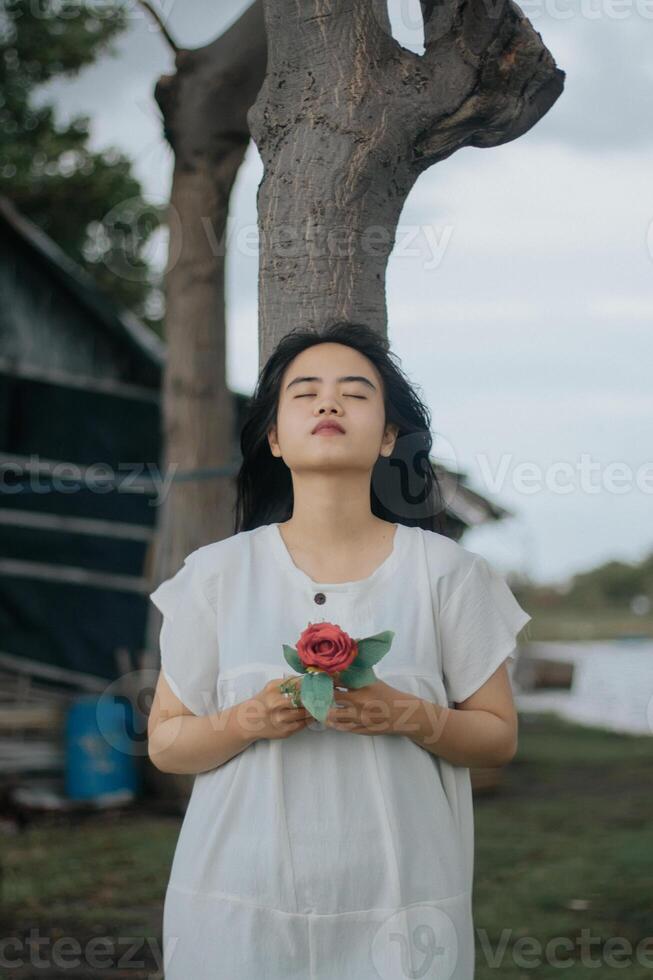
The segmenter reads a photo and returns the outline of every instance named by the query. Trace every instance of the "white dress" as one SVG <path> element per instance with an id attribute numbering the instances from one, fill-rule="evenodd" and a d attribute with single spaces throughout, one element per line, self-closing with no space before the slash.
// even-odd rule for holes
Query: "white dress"
<path id="1" fill-rule="evenodd" d="M 400 734 L 363 735 L 331 729 L 316 721 L 285 739 L 260 739 L 219 767 L 196 775 L 175 851 L 163 910 L 165 980 L 401 980 L 409 976 L 440 980 L 472 980 L 474 973 L 474 932 L 471 907 L 474 841 L 472 798 L 469 768 L 450 764 Z M 164 615 L 160 637 L 162 669 L 172 690 L 194 714 L 209 714 L 255 695 L 272 678 L 294 675 L 283 655 L 282 644 L 293 646 L 308 623 L 329 620 L 357 639 L 390 629 L 395 633 L 391 649 L 374 668 L 376 675 L 400 690 L 440 704 L 459 702 L 475 692 L 515 650 L 517 634 L 531 618 L 519 605 L 503 578 L 486 559 L 439 533 L 398 523 L 391 555 L 364 580 L 332 584 L 315 582 L 294 563 L 275 522 L 196 549 L 179 570 L 150 595 Z"/>

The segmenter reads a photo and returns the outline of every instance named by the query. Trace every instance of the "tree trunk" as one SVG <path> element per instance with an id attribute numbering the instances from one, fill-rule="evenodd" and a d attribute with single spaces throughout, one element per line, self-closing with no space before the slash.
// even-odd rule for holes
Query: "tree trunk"
<path id="1" fill-rule="evenodd" d="M 170 240 L 166 280 L 166 328 L 167 358 L 163 383 L 164 454 L 165 476 L 172 479 L 160 512 L 157 552 L 154 563 L 154 578 L 158 582 L 176 571 L 187 554 L 201 545 L 233 534 L 233 473 L 235 426 L 233 395 L 227 387 L 225 328 L 225 233 L 232 187 L 250 140 L 247 115 L 264 77 L 267 51 L 261 4 L 257 2 L 219 38 L 201 49 L 176 51 L 176 74 L 160 78 L 155 94 L 163 115 L 165 134 L 175 154 L 169 217 Z M 232 471 L 222 476 L 206 475 L 196 472 L 223 467 Z"/>
<path id="2" fill-rule="evenodd" d="M 547 112 L 563 90 L 564 76 L 528 20 L 511 0 L 454 2 L 422 1 L 426 53 L 417 56 L 392 39 L 385 0 L 263 0 L 268 47 L 267 76 L 247 117 L 265 167 L 258 193 L 260 245 L 259 272 L 260 364 L 264 362 L 280 337 L 297 325 L 316 326 L 334 318 L 361 319 L 386 332 L 385 269 L 394 244 L 398 219 L 411 188 L 421 172 L 464 146 L 488 147 L 505 143 L 523 134 Z"/>
<path id="3" fill-rule="evenodd" d="M 227 386 L 226 369 L 225 280 L 225 237 L 230 195 L 250 139 L 247 115 L 265 75 L 267 49 L 261 3 L 255 3 L 220 37 L 205 47 L 193 50 L 176 50 L 176 74 L 160 78 L 154 93 L 163 115 L 165 135 L 175 155 L 169 215 L 169 254 L 165 280 L 167 357 L 163 379 L 164 471 L 166 480 L 173 477 L 159 511 L 155 550 L 151 558 L 152 587 L 175 573 L 189 553 L 207 542 L 233 534 L 235 417 L 233 396 Z M 159 795 L 171 795 L 185 805 L 194 777 L 161 775 L 152 767 L 148 778 Z M 150 603 L 146 633 L 146 657 L 154 656 L 161 620 L 160 612 Z M 225 467 L 225 476 L 200 472 Z M 174 46 L 162 23 L 163 33 Z"/>

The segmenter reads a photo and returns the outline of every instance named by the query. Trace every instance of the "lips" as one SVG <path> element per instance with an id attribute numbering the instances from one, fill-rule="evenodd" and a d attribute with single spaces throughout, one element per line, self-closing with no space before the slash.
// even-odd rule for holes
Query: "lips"
<path id="1" fill-rule="evenodd" d="M 323 430 L 333 430 L 341 433 L 345 433 L 343 427 L 338 423 L 334 421 L 324 421 L 319 423 L 318 423 L 312 431 L 313 434 Z"/>

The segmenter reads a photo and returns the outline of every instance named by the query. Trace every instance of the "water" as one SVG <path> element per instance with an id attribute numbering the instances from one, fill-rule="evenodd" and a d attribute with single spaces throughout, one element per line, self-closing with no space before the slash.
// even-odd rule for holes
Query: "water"
<path id="1" fill-rule="evenodd" d="M 567 690 L 522 691 L 513 683 L 515 704 L 520 712 L 551 710 L 568 720 L 616 731 L 637 734 L 653 734 L 653 639 L 590 641 L 570 643 L 537 643 L 532 650 L 538 656 L 573 662 L 575 666 L 571 688 Z"/>

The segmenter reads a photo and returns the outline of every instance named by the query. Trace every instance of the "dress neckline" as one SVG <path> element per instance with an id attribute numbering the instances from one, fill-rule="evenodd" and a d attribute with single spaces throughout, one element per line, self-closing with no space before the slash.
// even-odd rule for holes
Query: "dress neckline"
<path id="1" fill-rule="evenodd" d="M 396 523 L 392 551 L 376 568 L 371 574 L 361 579 L 332 583 L 315 581 L 294 563 L 280 531 L 279 522 L 267 525 L 269 536 L 270 544 L 279 564 L 305 586 L 309 587 L 312 591 L 327 590 L 331 592 L 344 592 L 351 593 L 364 591 L 372 587 L 392 573 L 399 563 L 405 544 L 408 528 L 400 523 Z"/>

